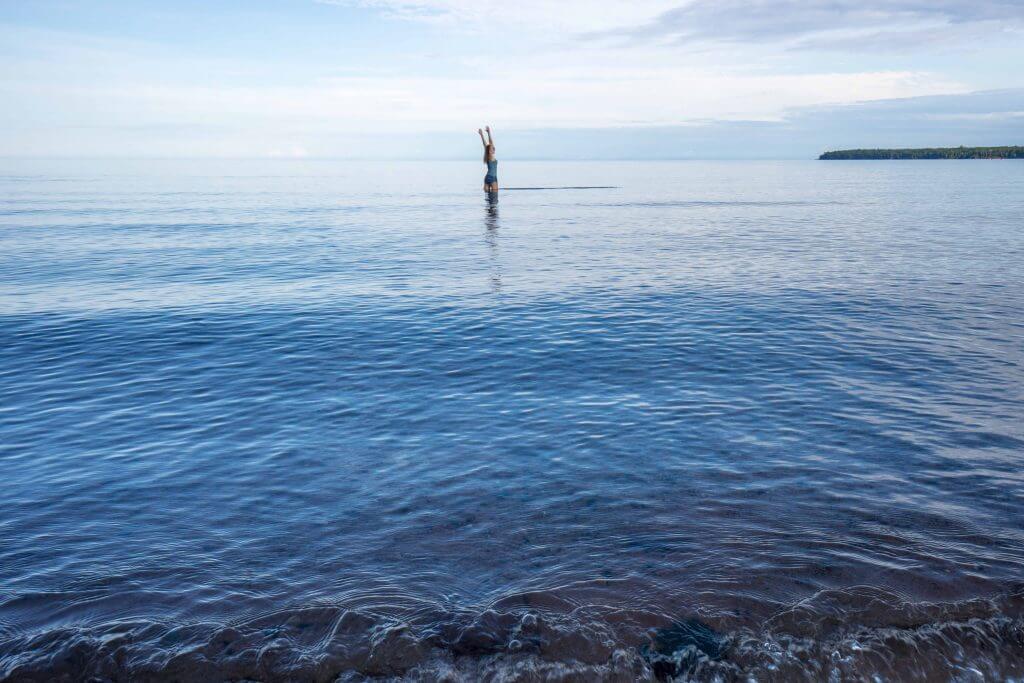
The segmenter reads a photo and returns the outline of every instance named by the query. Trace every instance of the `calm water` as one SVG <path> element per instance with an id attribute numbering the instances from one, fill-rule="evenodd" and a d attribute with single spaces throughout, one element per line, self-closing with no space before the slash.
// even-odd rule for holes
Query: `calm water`
<path id="1" fill-rule="evenodd" d="M 614 185 L 610 190 L 505 191 L 493 206 L 481 196 L 481 163 L 389 164 L 326 162 L 6 162 L 0 175 L 0 680 L 353 680 L 375 675 L 414 680 L 647 680 L 674 676 L 704 680 L 1004 680 L 1024 675 L 1024 162 L 502 163 L 504 185 Z"/>

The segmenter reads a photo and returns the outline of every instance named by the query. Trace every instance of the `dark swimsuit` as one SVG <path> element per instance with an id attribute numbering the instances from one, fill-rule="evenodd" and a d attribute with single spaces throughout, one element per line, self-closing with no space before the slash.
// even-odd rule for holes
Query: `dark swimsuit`
<path id="1" fill-rule="evenodd" d="M 497 160 L 491 160 L 487 162 L 487 173 L 484 180 L 484 184 L 487 185 L 497 183 Z"/>

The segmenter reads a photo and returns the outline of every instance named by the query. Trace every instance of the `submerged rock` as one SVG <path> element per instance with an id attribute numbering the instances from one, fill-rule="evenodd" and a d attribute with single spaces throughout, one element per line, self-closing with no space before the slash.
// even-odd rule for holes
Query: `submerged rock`
<path id="1" fill-rule="evenodd" d="M 640 650 L 658 678 L 668 678 L 693 670 L 701 661 L 719 661 L 725 657 L 727 649 L 727 639 L 716 632 L 708 625 L 696 619 L 691 618 L 676 622 L 669 626 L 655 631 L 651 642 Z"/>

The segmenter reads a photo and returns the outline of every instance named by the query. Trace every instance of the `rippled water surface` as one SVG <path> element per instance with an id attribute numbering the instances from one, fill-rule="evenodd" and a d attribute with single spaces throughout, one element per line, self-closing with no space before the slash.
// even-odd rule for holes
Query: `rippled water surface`
<path id="1" fill-rule="evenodd" d="M 614 185 L 608 189 L 503 191 L 497 204 L 481 196 L 479 163 L 207 162 L 4 162 L 0 169 L 0 680 L 360 680 L 371 675 L 413 680 L 926 680 L 1005 680 L 1024 675 L 1024 163 L 1007 162 L 502 163 L 502 182 L 513 187 Z"/>

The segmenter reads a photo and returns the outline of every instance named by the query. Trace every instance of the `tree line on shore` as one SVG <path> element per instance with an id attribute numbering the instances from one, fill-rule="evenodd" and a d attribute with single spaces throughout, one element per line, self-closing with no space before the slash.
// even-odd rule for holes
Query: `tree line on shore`
<path id="1" fill-rule="evenodd" d="M 878 160 L 901 159 L 1024 159 L 1024 146 L 976 147 L 961 147 L 952 148 L 887 149 L 861 149 L 828 151 L 819 156 L 819 160 Z"/>

